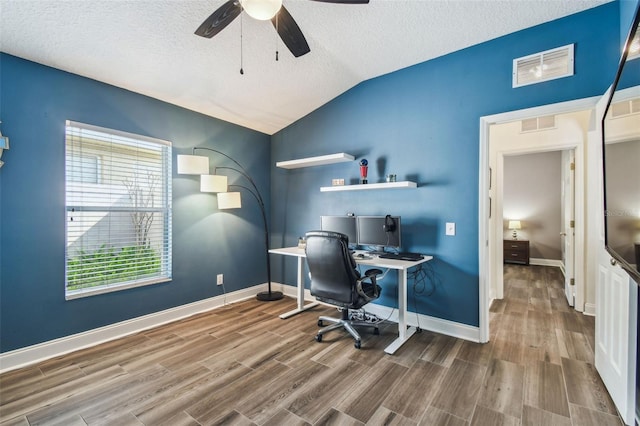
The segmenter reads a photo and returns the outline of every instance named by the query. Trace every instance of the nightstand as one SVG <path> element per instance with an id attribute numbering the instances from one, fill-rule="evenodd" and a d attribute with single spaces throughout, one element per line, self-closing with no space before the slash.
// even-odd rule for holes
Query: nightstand
<path id="1" fill-rule="evenodd" d="M 503 253 L 504 263 L 515 263 L 520 264 L 529 265 L 530 256 L 529 253 L 529 240 L 503 240 Z"/>

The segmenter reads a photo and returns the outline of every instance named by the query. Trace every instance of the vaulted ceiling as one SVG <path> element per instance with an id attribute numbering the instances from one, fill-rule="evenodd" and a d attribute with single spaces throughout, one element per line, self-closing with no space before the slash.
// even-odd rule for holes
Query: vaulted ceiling
<path id="1" fill-rule="evenodd" d="M 210 40 L 193 34 L 197 27 L 227 0 L 0 0 L 0 49 L 7 53 L 104 82 L 269 134 L 277 132 L 363 81 L 528 27 L 552 20 L 606 3 L 611 0 L 372 0 L 366 5 L 343 5 L 304 0 L 284 0 L 284 4 L 305 35 L 312 52 L 295 59 L 283 44 L 269 21 L 257 21 L 244 14 Z"/>

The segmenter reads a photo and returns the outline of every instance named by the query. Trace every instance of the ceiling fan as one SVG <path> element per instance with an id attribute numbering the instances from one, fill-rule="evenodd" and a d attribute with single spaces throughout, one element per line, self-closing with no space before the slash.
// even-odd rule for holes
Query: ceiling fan
<path id="1" fill-rule="evenodd" d="M 301 30 L 289 12 L 282 4 L 282 0 L 228 0 L 208 17 L 196 30 L 195 34 L 202 37 L 211 38 L 220 32 L 245 10 L 249 16 L 255 19 L 266 20 L 270 19 L 283 42 L 295 57 L 299 57 L 311 51 Z M 343 4 L 367 4 L 370 0 L 310 0 L 319 2 Z"/>

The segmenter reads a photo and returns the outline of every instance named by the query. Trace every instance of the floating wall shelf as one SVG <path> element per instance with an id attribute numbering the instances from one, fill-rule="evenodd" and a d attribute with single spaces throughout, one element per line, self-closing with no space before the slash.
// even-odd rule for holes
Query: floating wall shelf
<path id="1" fill-rule="evenodd" d="M 350 154 L 342 153 L 336 153 L 327 155 L 284 161 L 277 162 L 276 167 L 287 169 L 293 169 L 338 163 L 352 161 L 356 158 Z"/>
<path id="2" fill-rule="evenodd" d="M 336 186 L 322 187 L 320 188 L 321 192 L 342 191 L 367 190 L 388 189 L 417 188 L 417 183 L 409 181 L 401 181 L 399 182 L 377 183 Z"/>

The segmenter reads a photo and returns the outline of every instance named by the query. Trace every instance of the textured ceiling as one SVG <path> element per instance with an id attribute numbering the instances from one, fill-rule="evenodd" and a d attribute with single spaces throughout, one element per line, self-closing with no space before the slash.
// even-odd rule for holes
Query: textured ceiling
<path id="1" fill-rule="evenodd" d="M 224 0 L 0 0 L 0 49 L 7 53 L 104 82 L 269 134 L 273 134 L 311 112 L 360 82 L 525 28 L 603 4 L 610 0 L 370 0 L 369 5 L 341 5 L 302 0 L 283 0 L 285 5 L 306 36 L 312 52 L 295 59 L 278 38 L 270 22 L 253 20 L 244 14 L 242 20 L 243 60 L 244 76 L 239 73 L 241 62 L 241 18 L 237 19 L 214 38 L 208 39 L 194 35 L 195 30 Z M 279 61 L 275 61 L 276 46 L 280 52 Z"/>

